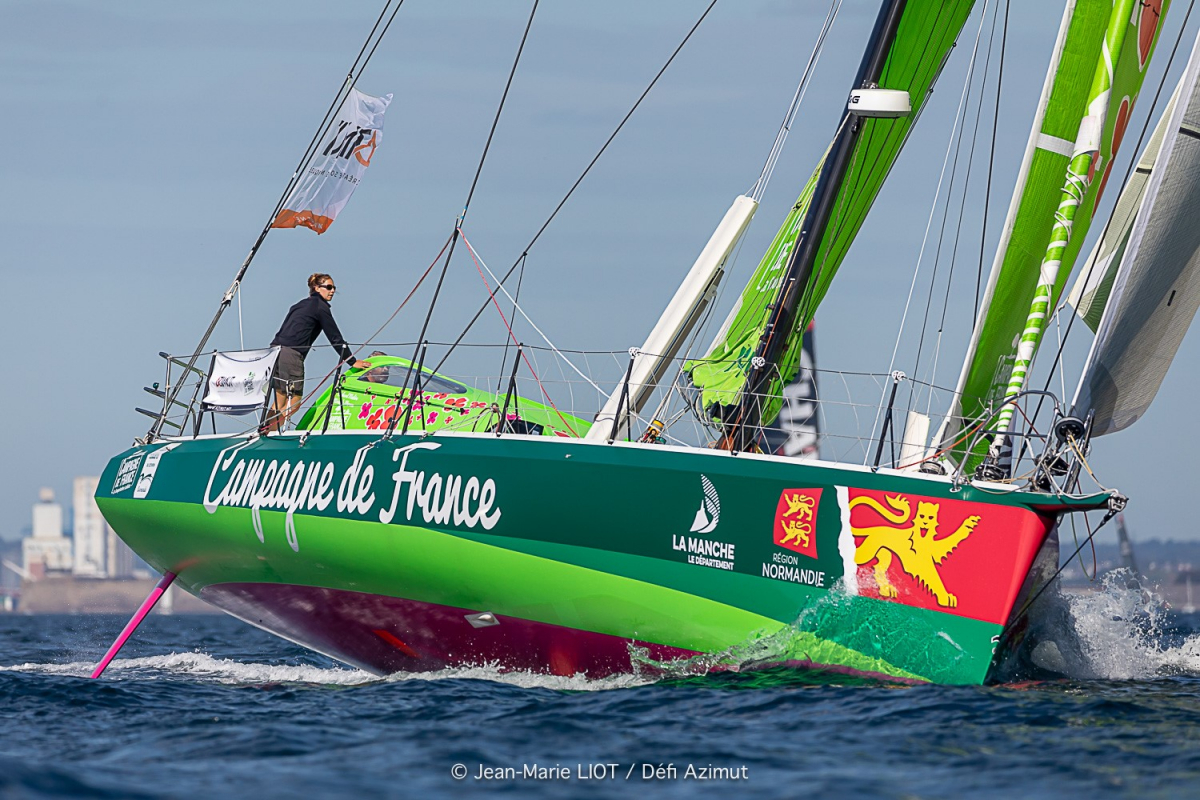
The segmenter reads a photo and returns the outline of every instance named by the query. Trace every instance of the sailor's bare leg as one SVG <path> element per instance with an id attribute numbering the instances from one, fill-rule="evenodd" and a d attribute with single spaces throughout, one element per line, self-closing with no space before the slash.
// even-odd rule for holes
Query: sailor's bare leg
<path id="1" fill-rule="evenodd" d="M 292 395 L 279 391 L 275 391 L 272 409 L 264 426 L 267 431 L 279 431 L 284 429 L 291 416 L 300 404 L 300 396 Z"/>

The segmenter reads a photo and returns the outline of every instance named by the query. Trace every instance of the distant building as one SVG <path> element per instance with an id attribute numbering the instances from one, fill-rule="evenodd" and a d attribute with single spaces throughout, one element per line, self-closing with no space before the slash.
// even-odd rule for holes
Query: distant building
<path id="1" fill-rule="evenodd" d="M 79 476 L 74 479 L 74 565 L 73 572 L 77 577 L 123 579 L 133 577 L 138 571 L 138 560 L 133 552 L 115 533 L 101 514 L 94 498 L 100 478 L 93 476 Z"/>
<path id="2" fill-rule="evenodd" d="M 39 501 L 33 508 L 33 520 L 32 535 L 22 542 L 23 566 L 27 573 L 35 577 L 40 577 L 52 572 L 66 572 L 72 569 L 72 542 L 64 535 L 62 506 L 54 501 L 54 491 L 49 488 L 42 488 L 39 494 Z"/>
<path id="3" fill-rule="evenodd" d="M 79 577 L 103 578 L 108 576 L 107 545 L 108 526 L 101 514 L 94 499 L 99 477 L 75 477 L 73 486 L 74 548 L 73 573 Z"/>
<path id="4" fill-rule="evenodd" d="M 119 579 L 134 577 L 137 560 L 134 553 L 116 534 L 111 527 L 105 524 L 106 534 L 106 555 L 107 577 Z"/>

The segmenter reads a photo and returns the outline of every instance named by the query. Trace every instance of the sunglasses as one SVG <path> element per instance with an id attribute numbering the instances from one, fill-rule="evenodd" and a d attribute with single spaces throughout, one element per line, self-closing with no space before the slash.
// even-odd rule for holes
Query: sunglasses
<path id="1" fill-rule="evenodd" d="M 332 284 L 327 285 L 321 285 L 317 287 L 320 288 L 331 291 L 336 291 L 336 286 Z"/>

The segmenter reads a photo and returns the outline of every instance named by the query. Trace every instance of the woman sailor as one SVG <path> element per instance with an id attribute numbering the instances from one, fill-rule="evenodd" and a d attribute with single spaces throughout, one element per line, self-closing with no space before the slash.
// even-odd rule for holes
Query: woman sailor
<path id="1" fill-rule="evenodd" d="M 273 411 L 264 427 L 264 431 L 281 430 L 299 405 L 303 394 L 304 376 L 304 360 L 319 334 L 323 332 L 340 357 L 353 367 L 368 367 L 370 362 L 355 359 L 353 352 L 346 343 L 331 313 L 330 306 L 336 287 L 330 274 L 314 273 L 306 281 L 310 291 L 308 297 L 292 305 L 271 344 L 282 347 L 276 363 L 274 380 L 275 392 Z"/>

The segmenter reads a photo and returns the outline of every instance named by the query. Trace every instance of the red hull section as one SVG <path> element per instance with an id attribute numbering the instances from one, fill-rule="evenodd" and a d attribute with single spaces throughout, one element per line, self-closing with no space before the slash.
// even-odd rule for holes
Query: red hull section
<path id="1" fill-rule="evenodd" d="M 373 673 L 424 672 L 459 666 L 495 665 L 502 669 L 566 675 L 584 674 L 591 678 L 633 672 L 629 647 L 645 648 L 650 659 L 663 661 L 696 655 L 692 651 L 509 617 L 495 617 L 495 623 L 475 627 L 467 616 L 478 616 L 478 610 L 455 608 L 372 594 L 294 585 L 230 583 L 206 586 L 201 598 L 244 620 L 297 643 Z"/>

